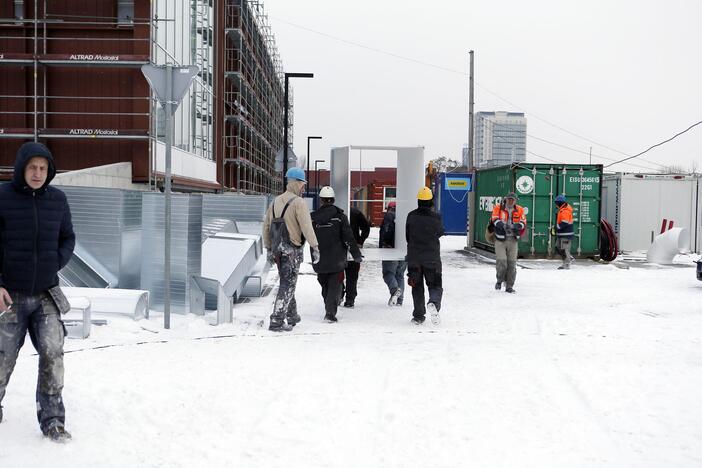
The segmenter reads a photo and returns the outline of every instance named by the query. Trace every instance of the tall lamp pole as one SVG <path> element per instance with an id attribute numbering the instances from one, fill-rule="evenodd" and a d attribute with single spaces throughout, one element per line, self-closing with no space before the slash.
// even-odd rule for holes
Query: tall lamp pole
<path id="1" fill-rule="evenodd" d="M 289 115 L 289 78 L 312 78 L 314 77 L 313 73 L 284 73 L 284 139 L 283 143 L 284 147 L 283 152 L 283 175 L 282 173 L 283 189 L 285 186 L 285 177 L 288 167 L 288 148 L 289 144 L 288 137 Z"/>
<path id="2" fill-rule="evenodd" d="M 319 180 L 318 163 L 324 162 L 326 160 L 315 160 L 315 199 L 317 198 L 316 197 L 319 192 Z"/>
<path id="3" fill-rule="evenodd" d="M 309 177 L 310 167 L 310 140 L 315 139 L 321 140 L 323 138 L 320 136 L 308 136 L 307 139 L 307 158 L 306 156 L 307 162 L 307 170 L 306 168 L 307 177 Z M 309 188 L 310 184 L 308 182 L 307 187 L 307 195 L 309 198 Z"/>

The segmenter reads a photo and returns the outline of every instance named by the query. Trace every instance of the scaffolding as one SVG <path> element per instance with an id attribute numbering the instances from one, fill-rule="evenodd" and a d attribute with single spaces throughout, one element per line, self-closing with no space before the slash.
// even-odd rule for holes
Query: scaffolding
<path id="1" fill-rule="evenodd" d="M 284 78 L 282 66 L 268 20 L 261 2 L 256 0 L 225 0 L 224 73 L 223 157 L 222 161 L 226 188 L 245 193 L 277 193 L 282 189 L 281 179 L 276 173 L 276 155 L 283 150 L 283 124 Z"/>
<path id="2" fill-rule="evenodd" d="M 157 111 L 158 105 L 141 73 L 140 66 L 156 62 L 157 50 L 165 61 L 179 65 L 178 61 L 160 44 L 156 36 L 160 26 L 172 25 L 190 33 L 190 46 L 183 60 L 199 67 L 200 73 L 190 93 L 189 113 L 183 117 L 189 122 L 179 148 L 206 159 L 214 159 L 214 76 L 212 48 L 214 37 L 210 1 L 189 2 L 189 15 L 178 18 L 173 14 L 159 18 L 150 0 L 133 0 L 56 2 L 49 0 L 23 1 L 0 3 L 0 144 L 0 155 L 6 167 L 11 163 L 10 156 L 24 139 L 49 140 L 53 151 L 61 160 L 61 166 L 69 170 L 131 160 L 134 182 L 156 182 L 154 147 L 156 140 L 163 139 L 165 130 Z"/>
<path id="3" fill-rule="evenodd" d="M 80 138 L 103 139 L 149 139 L 149 95 L 120 95 L 122 89 L 78 79 L 80 67 L 124 69 L 135 69 L 149 62 L 149 39 L 150 18 L 143 19 L 123 16 L 107 17 L 89 17 L 51 12 L 47 0 L 33 2 L 33 12 L 26 12 L 24 2 L 15 0 L 11 18 L 6 17 L 7 11 L 0 11 L 0 61 L 5 79 L 0 81 L 0 138 L 31 139 L 57 139 Z M 114 80 L 130 79 L 131 71 L 118 71 Z"/>

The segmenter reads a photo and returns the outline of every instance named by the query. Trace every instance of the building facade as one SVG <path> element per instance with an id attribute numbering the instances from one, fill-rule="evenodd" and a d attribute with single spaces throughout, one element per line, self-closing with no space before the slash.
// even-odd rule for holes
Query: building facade
<path id="1" fill-rule="evenodd" d="M 39 140 L 54 152 L 59 170 L 76 170 L 118 163 L 131 163 L 132 182 L 154 189 L 162 184 L 165 167 L 165 114 L 152 94 L 140 68 L 145 64 L 196 65 L 200 71 L 173 117 L 173 181 L 175 190 L 222 191 L 236 190 L 248 193 L 270 193 L 280 188 L 274 165 L 276 152 L 282 147 L 283 97 L 282 68 L 261 2 L 253 0 L 80 0 L 49 2 L 15 0 L 0 3 L 0 177 L 8 178 L 17 148 L 26 141 Z"/>
<path id="2" fill-rule="evenodd" d="M 474 127 L 474 160 L 477 168 L 494 167 L 513 163 L 526 161 L 526 130 L 527 122 L 524 113 L 504 112 L 479 112 L 475 114 Z M 465 156 L 468 151 L 464 151 Z"/>

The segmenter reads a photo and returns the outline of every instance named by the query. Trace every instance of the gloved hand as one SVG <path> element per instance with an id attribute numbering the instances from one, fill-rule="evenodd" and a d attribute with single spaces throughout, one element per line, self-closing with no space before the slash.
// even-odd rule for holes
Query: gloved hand
<path id="1" fill-rule="evenodd" d="M 311 251 L 312 261 L 313 264 L 317 264 L 320 260 L 320 252 L 318 247 L 313 247 Z"/>
<path id="2" fill-rule="evenodd" d="M 495 224 L 495 235 L 498 240 L 504 240 L 506 236 L 505 223 L 500 220 L 498 220 Z"/>
<path id="3" fill-rule="evenodd" d="M 550 228 L 550 232 L 552 236 L 556 236 L 556 230 L 555 226 L 553 226 Z"/>
<path id="4" fill-rule="evenodd" d="M 353 257 L 354 262 L 359 263 L 361 263 L 363 258 L 362 254 L 361 256 L 355 257 Z"/>
<path id="5" fill-rule="evenodd" d="M 273 252 L 269 250 L 267 253 L 267 261 L 272 265 L 276 263 L 276 259 L 274 254 Z"/>

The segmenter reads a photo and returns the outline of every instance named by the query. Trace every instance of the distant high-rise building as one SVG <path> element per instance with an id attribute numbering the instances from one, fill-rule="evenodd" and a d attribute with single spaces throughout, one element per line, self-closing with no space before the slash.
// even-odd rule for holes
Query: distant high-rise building
<path id="1" fill-rule="evenodd" d="M 474 131 L 474 157 L 476 167 L 481 168 L 499 166 L 517 162 L 524 162 L 526 158 L 526 127 L 527 123 L 524 113 L 504 112 L 477 112 L 475 116 Z M 467 151 L 464 151 L 464 158 L 467 158 Z"/>
<path id="2" fill-rule="evenodd" d="M 464 144 L 463 148 L 462 149 L 462 165 L 465 167 L 469 167 L 469 148 L 468 144 Z"/>

